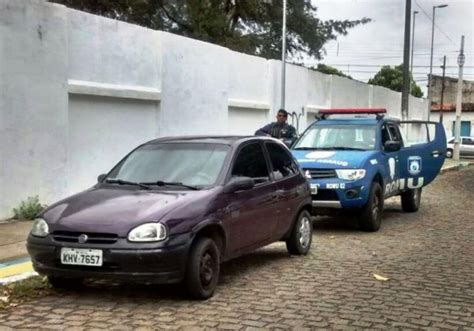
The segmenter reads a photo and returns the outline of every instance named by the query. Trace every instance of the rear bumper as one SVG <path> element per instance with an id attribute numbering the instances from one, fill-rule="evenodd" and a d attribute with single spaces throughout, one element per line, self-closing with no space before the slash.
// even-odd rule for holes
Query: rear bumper
<path id="1" fill-rule="evenodd" d="M 175 246 L 141 249 L 133 248 L 87 247 L 61 243 L 54 243 L 49 240 L 34 238 L 28 238 L 27 249 L 31 257 L 34 269 L 40 274 L 47 276 L 71 278 L 111 279 L 143 283 L 173 283 L 180 282 L 184 276 L 190 244 L 184 243 Z M 83 266 L 65 265 L 61 263 L 60 255 L 61 247 L 73 247 L 101 249 L 103 253 L 103 265 L 99 267 L 93 266 Z"/>

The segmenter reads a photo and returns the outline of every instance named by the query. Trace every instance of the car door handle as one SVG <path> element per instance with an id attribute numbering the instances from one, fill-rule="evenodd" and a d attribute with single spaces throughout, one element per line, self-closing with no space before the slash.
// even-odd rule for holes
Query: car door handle
<path id="1" fill-rule="evenodd" d="M 437 158 L 443 154 L 440 152 L 441 151 L 435 150 L 430 154 L 434 157 Z"/>

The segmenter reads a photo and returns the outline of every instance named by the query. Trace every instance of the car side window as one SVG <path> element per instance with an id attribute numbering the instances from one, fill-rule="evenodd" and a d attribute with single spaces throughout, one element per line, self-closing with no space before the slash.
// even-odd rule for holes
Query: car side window
<path id="1" fill-rule="evenodd" d="M 387 141 L 391 140 L 390 133 L 389 133 L 387 125 L 383 125 L 382 128 L 382 146 L 384 146 Z"/>
<path id="2" fill-rule="evenodd" d="M 463 138 L 462 140 L 462 144 L 467 145 L 474 145 L 474 139 L 470 138 Z"/>
<path id="3" fill-rule="evenodd" d="M 258 143 L 253 143 L 243 147 L 239 152 L 232 168 L 231 177 L 248 177 L 253 178 L 256 184 L 262 183 L 270 180 L 269 176 L 269 172 L 267 166 L 265 158 L 261 145 Z"/>
<path id="4" fill-rule="evenodd" d="M 282 178 L 291 176 L 297 173 L 298 169 L 293 160 L 288 154 L 285 149 L 277 144 L 273 143 L 266 143 L 265 145 L 268 151 L 270 158 L 273 170 L 273 175 L 276 180 L 282 179 Z"/>
<path id="5" fill-rule="evenodd" d="M 391 125 L 388 125 L 388 129 L 389 129 L 392 140 L 401 142 L 402 143 L 403 141 L 399 130 L 397 126 L 393 125 L 389 124 Z"/>

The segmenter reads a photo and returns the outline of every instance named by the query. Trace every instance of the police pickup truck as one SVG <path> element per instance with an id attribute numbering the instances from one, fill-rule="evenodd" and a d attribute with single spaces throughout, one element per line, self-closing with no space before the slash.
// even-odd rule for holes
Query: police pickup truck
<path id="1" fill-rule="evenodd" d="M 422 188 L 432 182 L 439 172 L 445 159 L 446 151 L 446 140 L 444 128 L 440 123 L 419 121 L 407 121 L 403 122 L 385 117 L 386 109 L 333 109 L 321 110 L 317 116 L 317 121 L 308 127 L 298 140 L 292 146 L 292 152 L 310 182 L 312 197 L 313 213 L 322 214 L 337 210 L 348 210 L 356 214 L 362 231 L 378 231 L 385 200 L 390 197 L 400 195 L 402 208 L 406 212 L 415 212 L 419 210 Z"/>

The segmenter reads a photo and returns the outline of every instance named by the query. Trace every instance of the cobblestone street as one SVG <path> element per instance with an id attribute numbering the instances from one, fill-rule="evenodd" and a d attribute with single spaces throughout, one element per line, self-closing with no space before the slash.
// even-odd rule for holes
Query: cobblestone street
<path id="1" fill-rule="evenodd" d="M 312 249 L 308 257 L 289 257 L 284 244 L 275 244 L 223 265 L 219 287 L 214 297 L 205 302 L 189 301 L 179 286 L 140 286 L 103 283 L 89 283 L 79 292 L 61 292 L 5 310 L 0 310 L 0 327 L 62 329 L 104 328 L 109 329 L 218 328 L 229 329 L 264 328 L 434 328 L 445 329 L 474 328 L 474 184 L 474 167 L 445 173 L 423 191 L 421 210 L 417 213 L 407 214 L 402 212 L 398 198 L 387 201 L 381 231 L 374 233 L 365 233 L 358 230 L 349 219 L 321 219 L 316 222 Z M 390 279 L 384 282 L 374 279 L 374 273 Z"/>

